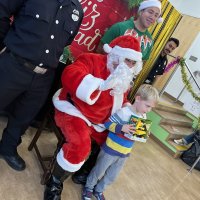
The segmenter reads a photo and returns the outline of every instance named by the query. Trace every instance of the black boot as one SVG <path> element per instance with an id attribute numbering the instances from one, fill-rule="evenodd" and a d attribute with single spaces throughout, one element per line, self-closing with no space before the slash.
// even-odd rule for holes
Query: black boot
<path id="1" fill-rule="evenodd" d="M 71 174 L 71 172 L 66 171 L 61 168 L 56 161 L 55 166 L 52 175 L 46 185 L 44 195 L 44 200 L 61 200 L 61 195 L 63 188 L 63 184 L 64 180 L 70 176 Z"/>
<path id="2" fill-rule="evenodd" d="M 92 142 L 91 153 L 87 160 L 81 168 L 82 169 L 80 169 L 72 175 L 72 179 L 74 183 L 79 184 L 85 185 L 87 178 L 87 177 L 94 166 L 96 162 L 96 160 L 98 156 L 100 149 L 99 145 L 94 141 Z"/>

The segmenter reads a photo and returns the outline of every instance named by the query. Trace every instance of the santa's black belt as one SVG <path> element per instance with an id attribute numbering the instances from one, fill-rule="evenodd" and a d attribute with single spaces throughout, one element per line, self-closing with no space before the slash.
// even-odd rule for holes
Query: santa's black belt
<path id="1" fill-rule="evenodd" d="M 46 70 L 48 69 L 40 67 L 35 65 L 23 58 L 15 54 L 10 51 L 9 50 L 10 55 L 17 60 L 17 62 L 29 69 L 35 72 L 36 73 L 40 74 L 44 74 L 48 71 Z"/>

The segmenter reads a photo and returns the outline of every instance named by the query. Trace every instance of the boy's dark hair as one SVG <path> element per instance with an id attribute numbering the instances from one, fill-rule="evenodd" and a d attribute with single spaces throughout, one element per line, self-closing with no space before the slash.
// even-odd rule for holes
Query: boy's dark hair
<path id="1" fill-rule="evenodd" d="M 171 37 L 172 38 L 169 38 L 168 42 L 171 41 L 173 41 L 176 45 L 178 48 L 179 44 L 179 40 L 175 38 Z"/>

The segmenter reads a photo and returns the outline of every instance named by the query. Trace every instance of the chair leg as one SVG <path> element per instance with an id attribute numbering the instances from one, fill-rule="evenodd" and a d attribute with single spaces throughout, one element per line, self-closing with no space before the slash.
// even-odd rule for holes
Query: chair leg
<path id="1" fill-rule="evenodd" d="M 195 161 L 189 170 L 189 173 L 193 172 L 192 171 L 200 160 L 200 154 L 199 156 Z"/>
<path id="2" fill-rule="evenodd" d="M 50 177 L 51 177 L 54 166 L 56 162 L 56 158 L 58 153 L 64 142 L 65 141 L 60 129 L 56 125 L 54 118 L 53 112 L 50 111 L 46 113 L 45 117 L 41 125 L 36 132 L 28 148 L 29 152 L 30 151 L 34 148 L 36 152 L 37 157 L 40 163 L 44 173 L 43 174 L 41 180 L 41 184 L 44 185 L 48 182 Z M 37 142 L 45 127 L 47 123 L 48 121 L 58 141 L 56 149 L 51 157 L 42 155 L 41 154 L 37 145 Z M 48 164 L 46 162 L 47 160 Z"/>
<path id="3" fill-rule="evenodd" d="M 30 144 L 28 147 L 28 150 L 31 151 L 36 143 L 42 132 L 47 123 L 47 118 L 45 117 L 41 125 L 37 131 Z"/>
<path id="4" fill-rule="evenodd" d="M 41 180 L 41 184 L 44 185 L 45 185 L 51 176 L 52 172 L 53 169 L 56 161 L 56 157 L 59 151 L 61 146 L 60 147 L 59 141 L 56 149 L 52 157 L 49 162 L 48 166 L 46 168 L 46 170 L 45 170 Z"/>

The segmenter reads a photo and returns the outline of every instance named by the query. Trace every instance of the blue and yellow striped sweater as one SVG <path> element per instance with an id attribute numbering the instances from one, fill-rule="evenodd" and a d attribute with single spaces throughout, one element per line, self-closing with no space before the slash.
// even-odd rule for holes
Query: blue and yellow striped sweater
<path id="1" fill-rule="evenodd" d="M 124 137 L 123 133 L 121 130 L 123 125 L 128 123 L 129 120 L 132 114 L 138 117 L 143 117 L 137 115 L 132 111 L 130 107 L 124 107 L 110 117 L 109 120 L 104 125 L 109 131 L 109 133 L 106 142 L 103 144 L 102 149 L 107 153 L 111 155 L 112 155 L 123 157 L 128 157 L 134 144 L 134 141 L 132 140 L 127 139 L 129 138 Z"/>

